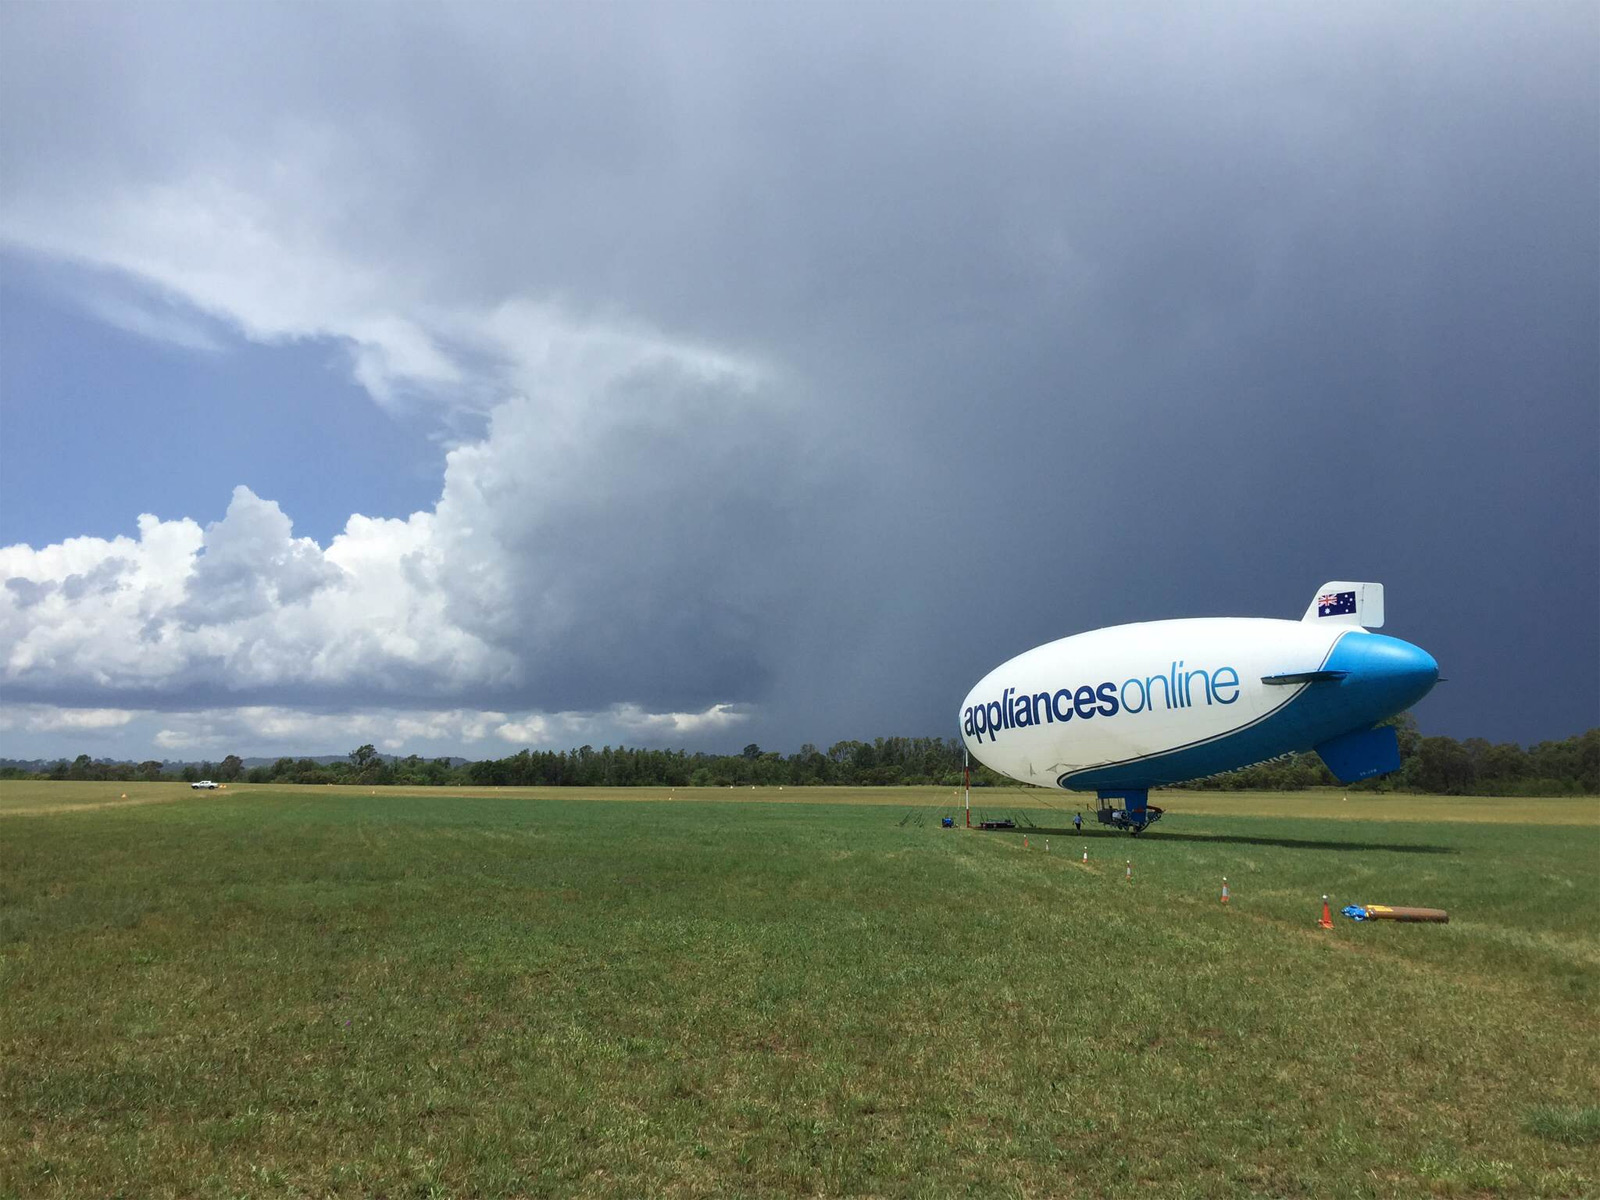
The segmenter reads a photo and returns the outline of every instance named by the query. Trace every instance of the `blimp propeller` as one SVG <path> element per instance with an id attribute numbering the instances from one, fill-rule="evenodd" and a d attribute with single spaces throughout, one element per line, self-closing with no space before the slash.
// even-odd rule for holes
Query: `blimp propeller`
<path id="1" fill-rule="evenodd" d="M 960 715 L 965 748 L 988 767 L 1022 782 L 1098 794 L 1100 821 L 1138 834 L 1162 814 L 1147 802 L 1149 789 L 1183 782 L 1313 748 L 1342 783 L 1398 770 L 1400 763 L 1395 730 L 1379 723 L 1421 700 L 1440 678 L 1433 656 L 1409 643 L 1371 631 L 1384 622 L 1383 586 L 1379 583 L 1332 581 L 1321 586 L 1300 621 L 1263 618 L 1196 618 L 1134 623 L 1075 634 L 1025 652 L 989 672 L 965 698 Z"/>

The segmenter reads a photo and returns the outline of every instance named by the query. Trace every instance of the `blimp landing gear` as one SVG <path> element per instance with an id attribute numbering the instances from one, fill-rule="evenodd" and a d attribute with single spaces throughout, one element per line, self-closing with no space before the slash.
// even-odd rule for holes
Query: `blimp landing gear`
<path id="1" fill-rule="evenodd" d="M 1129 790 L 1101 791 L 1097 794 L 1101 803 L 1097 814 L 1099 822 L 1117 829 L 1123 829 L 1136 836 L 1161 817 L 1164 810 L 1160 807 L 1148 805 L 1148 790 Z M 1111 802 L 1121 800 L 1121 807 L 1114 807 Z"/>

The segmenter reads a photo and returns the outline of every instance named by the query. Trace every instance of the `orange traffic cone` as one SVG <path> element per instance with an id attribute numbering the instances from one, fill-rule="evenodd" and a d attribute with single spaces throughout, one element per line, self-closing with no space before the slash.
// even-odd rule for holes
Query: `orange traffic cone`
<path id="1" fill-rule="evenodd" d="M 1319 927 L 1326 929 L 1332 929 L 1333 925 L 1328 895 L 1322 896 L 1322 914 L 1318 923 Z"/>
<path id="2" fill-rule="evenodd" d="M 1082 859 L 1082 864 L 1087 864 L 1089 862 L 1086 845 L 1083 850 Z"/>
<path id="3" fill-rule="evenodd" d="M 1229 903 L 1229 890 L 1226 877 L 1223 877 L 1222 883 L 1221 902 L 1224 906 Z"/>
<path id="4" fill-rule="evenodd" d="M 1024 849 L 1028 848 L 1028 840 L 1026 835 L 1024 835 L 1023 844 Z"/>

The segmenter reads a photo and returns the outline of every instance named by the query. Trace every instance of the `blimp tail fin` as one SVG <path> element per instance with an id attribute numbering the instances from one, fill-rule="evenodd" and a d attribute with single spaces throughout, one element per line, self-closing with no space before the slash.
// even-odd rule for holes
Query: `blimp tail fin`
<path id="1" fill-rule="evenodd" d="M 1378 628 L 1384 624 L 1384 592 L 1382 583 L 1366 582 L 1330 581 L 1321 585 L 1301 620 L 1306 623 Z"/>
<path id="2" fill-rule="evenodd" d="M 1316 746 L 1315 750 L 1332 773 L 1343 783 L 1350 783 L 1401 769 L 1401 761 L 1396 730 L 1389 725 L 1345 734 Z"/>

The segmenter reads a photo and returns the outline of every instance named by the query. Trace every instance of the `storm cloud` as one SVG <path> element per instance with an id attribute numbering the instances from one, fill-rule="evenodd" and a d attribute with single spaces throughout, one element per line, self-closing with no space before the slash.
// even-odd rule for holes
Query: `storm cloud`
<path id="1" fill-rule="evenodd" d="M 55 710 L 144 713 L 128 722 L 59 726 L 118 747 L 160 729 L 169 745 L 303 744 L 321 730 L 408 729 L 401 744 L 448 751 L 460 737 L 554 745 L 573 735 L 717 746 L 951 731 L 956 700 L 988 666 L 1041 640 L 1114 621 L 1227 613 L 1296 616 L 1326 578 L 1375 578 L 1389 585 L 1390 630 L 1433 650 L 1451 681 L 1418 711 L 1423 730 L 1521 740 L 1565 735 L 1600 721 L 1600 536 L 1600 113 L 1593 6 L 1488 7 L 762 6 L 8 7 L 0 17 L 0 235 L 13 270 L 76 298 L 90 316 L 187 354 L 240 358 L 234 346 L 329 346 L 384 420 L 428 428 L 447 448 L 430 502 L 416 511 L 354 514 L 322 542 L 293 532 L 315 493 L 258 495 L 241 458 L 232 495 L 195 495 L 187 513 L 127 518 L 126 533 L 41 545 L 26 524 L 6 523 L 0 615 L 11 730 L 39 732 Z"/>

